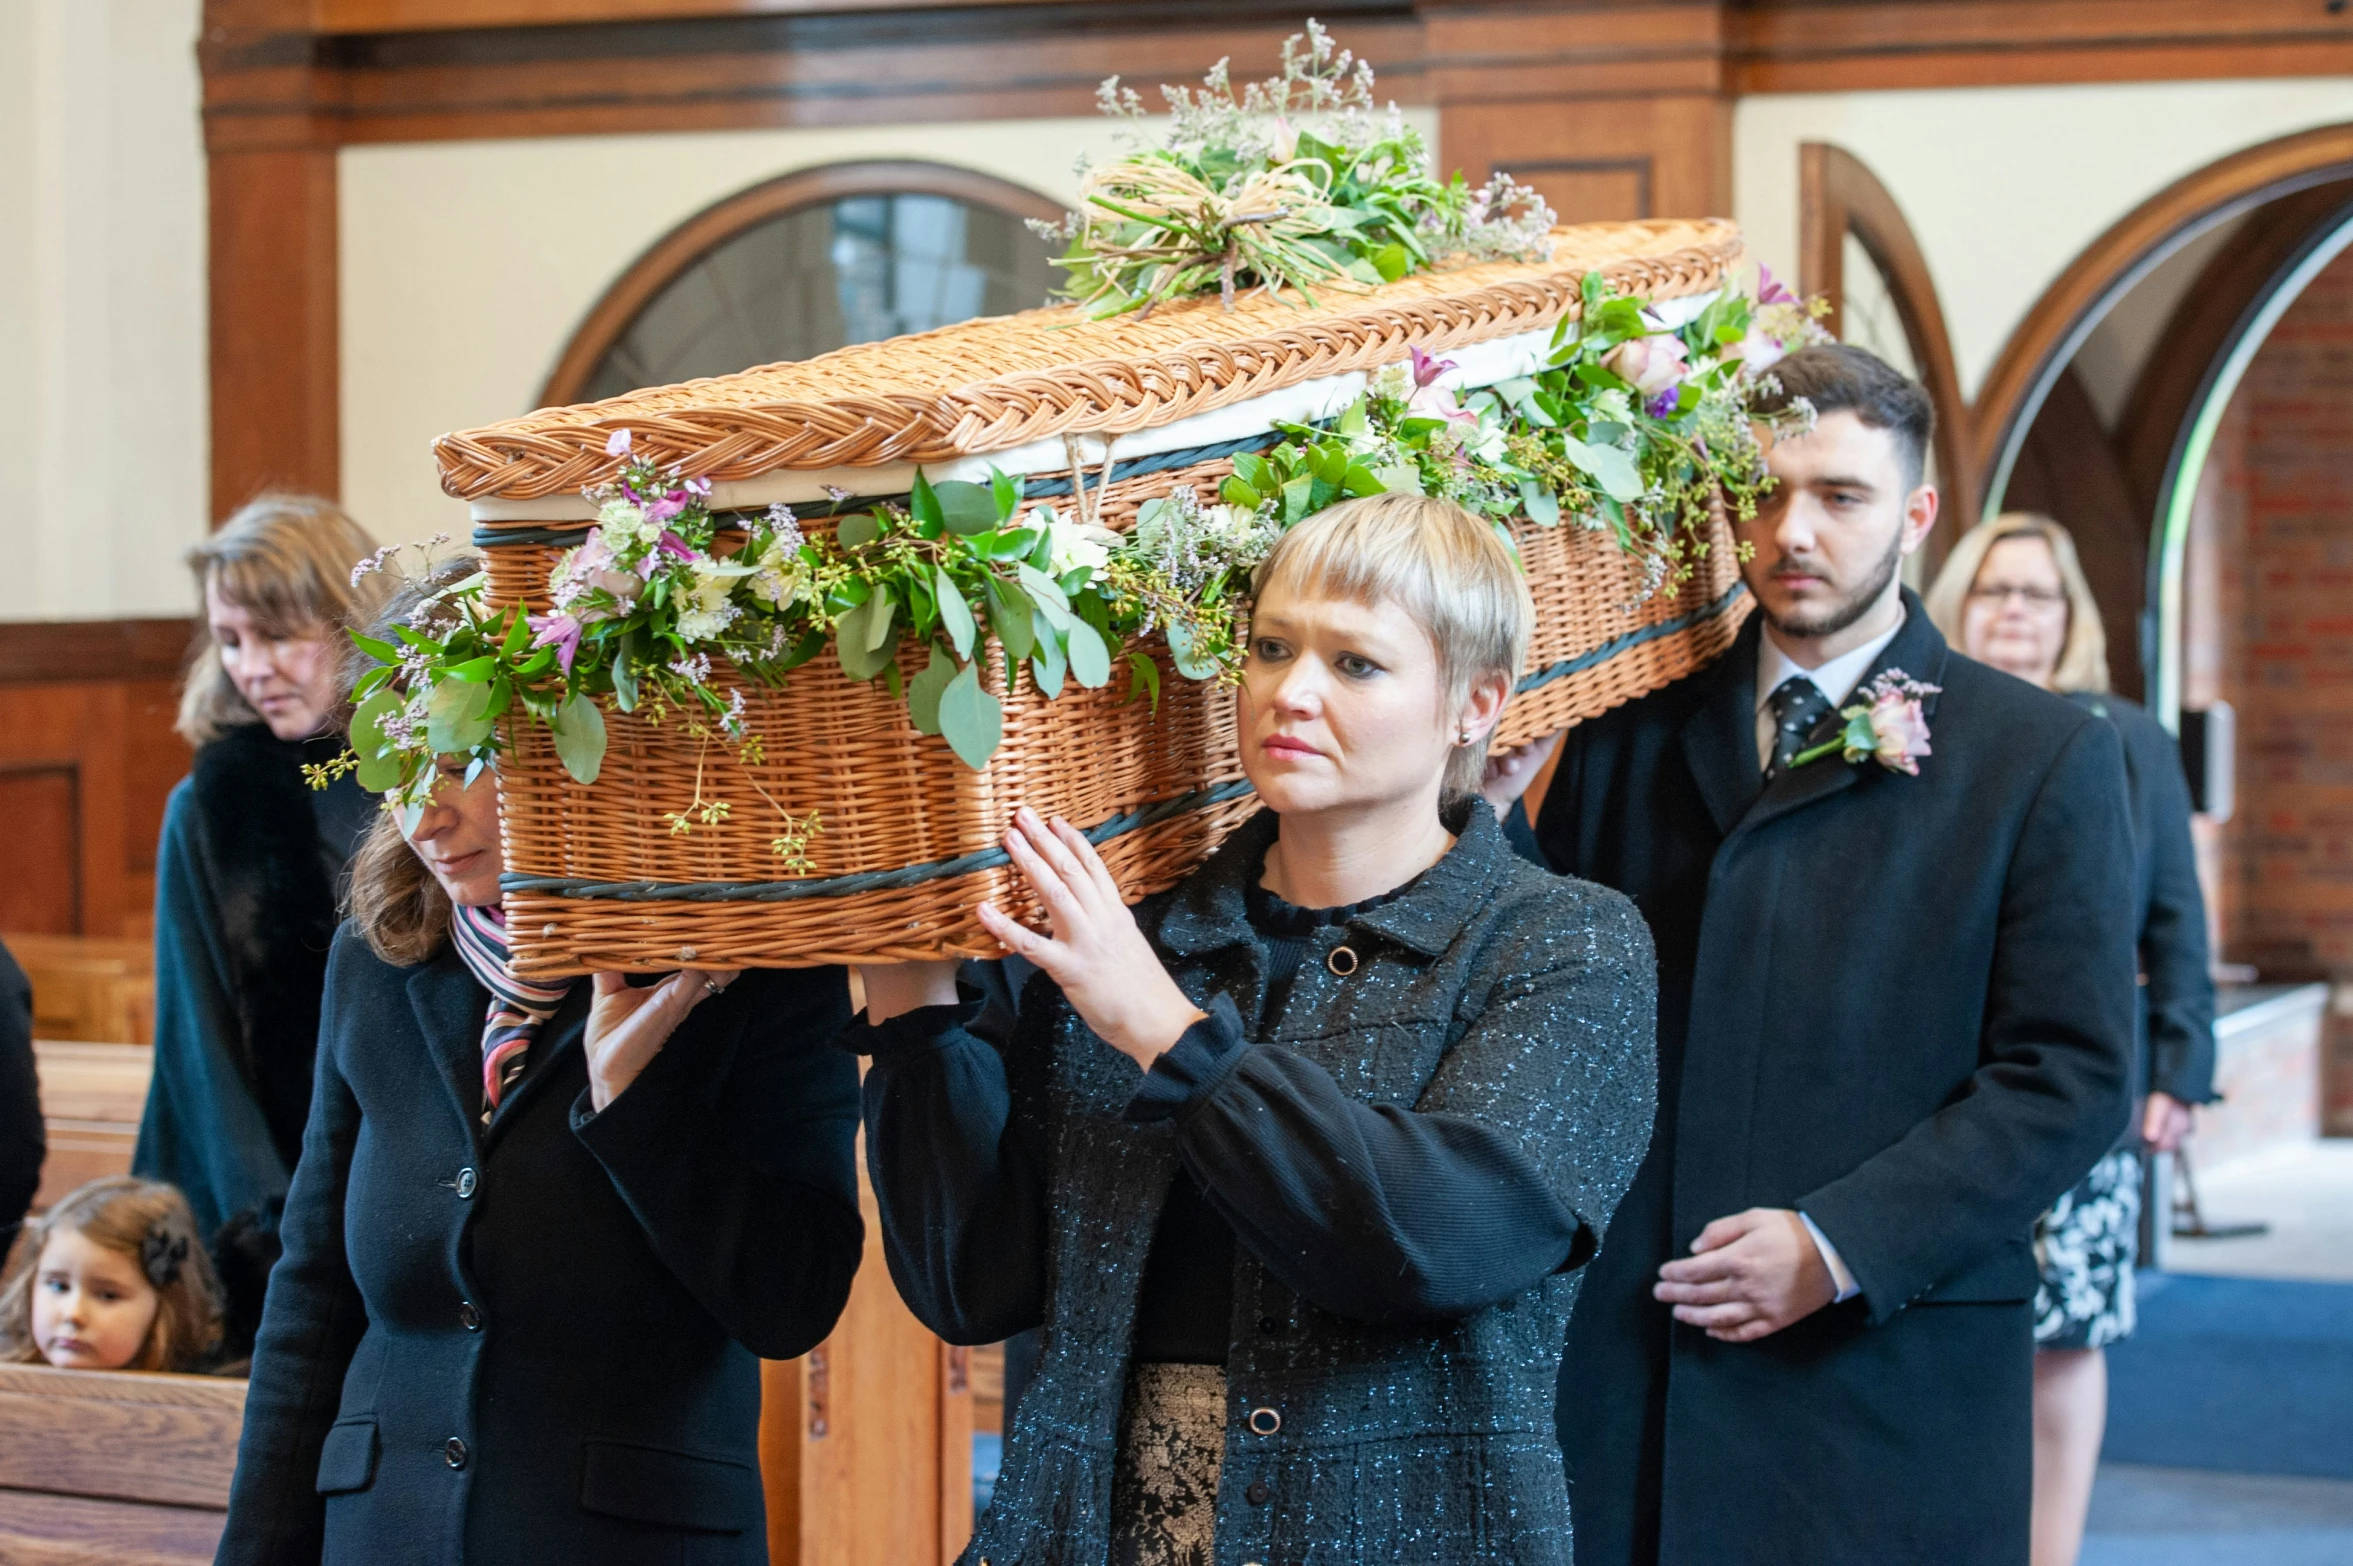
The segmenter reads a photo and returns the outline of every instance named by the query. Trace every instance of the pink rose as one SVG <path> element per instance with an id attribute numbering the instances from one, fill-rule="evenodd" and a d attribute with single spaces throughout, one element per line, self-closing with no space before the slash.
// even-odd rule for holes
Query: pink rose
<path id="1" fill-rule="evenodd" d="M 1671 334 L 1656 334 L 1625 341 L 1605 355 L 1601 362 L 1603 367 L 1627 382 L 1647 399 L 1679 385 L 1687 369 L 1687 352 L 1681 339 Z"/>
<path id="2" fill-rule="evenodd" d="M 1899 689 L 1882 689 L 1875 694 L 1868 713 L 1873 739 L 1873 756 L 1883 767 L 1915 776 L 1919 773 L 1918 760 L 1931 754 L 1928 727 L 1919 698 Z"/>

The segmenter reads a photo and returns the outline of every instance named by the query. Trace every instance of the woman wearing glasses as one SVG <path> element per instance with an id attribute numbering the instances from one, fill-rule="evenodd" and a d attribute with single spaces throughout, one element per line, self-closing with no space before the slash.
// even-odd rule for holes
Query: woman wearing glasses
<path id="1" fill-rule="evenodd" d="M 2189 827 L 2190 801 L 2173 738 L 2142 708 L 2109 693 L 2105 642 L 2098 611 L 2067 530 L 2048 518 L 2016 512 L 1979 525 L 1956 545 L 1925 600 L 1930 615 L 1949 641 L 1967 655 L 2084 705 L 2116 725 L 2124 745 L 2135 842 L 2142 984 L 2135 1086 L 2147 1102 L 2121 1143 L 2045 1216 L 2036 1235 L 2043 1276 L 2037 1299 L 2036 1419 L 2032 1566 L 2069 1566 L 2077 1557 L 2104 1425 L 2107 1383 L 2102 1348 L 2131 1333 L 2142 1177 L 2139 1148 L 2172 1152 L 2191 1128 L 2191 1105 L 2212 1100 L 2214 1002 L 2204 915 Z"/>

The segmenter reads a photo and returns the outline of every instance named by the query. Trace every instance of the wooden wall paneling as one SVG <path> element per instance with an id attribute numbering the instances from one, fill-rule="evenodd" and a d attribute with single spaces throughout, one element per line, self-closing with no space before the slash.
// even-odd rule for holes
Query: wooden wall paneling
<path id="1" fill-rule="evenodd" d="M 213 151 L 208 159 L 212 512 L 219 519 L 265 488 L 287 488 L 334 497 L 339 491 L 339 376 L 335 151 L 328 146 Z"/>
<path id="2" fill-rule="evenodd" d="M 1845 236 L 1851 232 L 1881 270 L 1936 414 L 1935 451 L 1942 510 L 1926 548 L 1926 565 L 1931 574 L 1957 538 L 1979 519 L 1983 492 L 1971 438 L 1972 409 L 1960 393 L 1956 366 L 1933 278 L 1915 236 L 1892 195 L 1862 161 L 1833 144 L 1809 142 L 1800 147 L 1800 232 L 1799 291 L 1806 296 L 1822 295 L 1833 307 L 1825 322 L 1835 334 L 1841 327 Z"/>
<path id="3" fill-rule="evenodd" d="M 1889 0 L 1764 0 L 1729 12 L 1729 85 L 1735 93 L 1823 92 L 1954 86 L 2319 75 L 2353 72 L 2353 16 L 2329 0 Z"/>
<path id="4" fill-rule="evenodd" d="M 1444 161 L 1478 183 L 1500 168 L 1538 188 L 1566 222 L 1720 215 L 1730 210 L 1730 116 L 1728 102 L 1712 96 L 1682 95 L 1643 99 L 1587 99 L 1539 102 L 1451 104 L 1442 107 L 1440 137 Z"/>
<path id="5" fill-rule="evenodd" d="M 2123 217 L 2076 257 L 2014 329 L 1981 385 L 1971 418 L 1975 470 L 1983 476 L 1988 505 L 1999 506 L 2019 446 L 2049 386 L 2107 307 L 2173 247 L 2209 221 L 2321 185 L 2353 178 L 2353 122 L 2279 138 L 2233 154 L 2183 177 Z"/>
<path id="6" fill-rule="evenodd" d="M 866 1253 L 843 1317 L 826 1343 L 796 1361 L 764 1363 L 761 1457 L 769 1513 L 770 1557 L 776 1566 L 910 1566 L 951 1563 L 972 1535 L 972 1401 L 969 1351 L 946 1346 L 913 1318 L 895 1292 L 882 1251 L 880 1218 L 866 1176 L 861 1133 L 859 1167 L 861 1205 L 867 1224 Z"/>
<path id="7" fill-rule="evenodd" d="M 1721 94 L 1724 88 L 1724 5 L 1717 0 L 1619 0 L 1570 5 L 1504 0 L 1422 0 L 1416 8 L 1423 21 L 1421 66 L 1431 100 L 1446 104 Z"/>

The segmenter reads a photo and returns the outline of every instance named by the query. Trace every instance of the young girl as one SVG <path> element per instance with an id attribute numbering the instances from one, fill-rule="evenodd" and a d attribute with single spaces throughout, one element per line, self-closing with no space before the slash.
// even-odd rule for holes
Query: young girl
<path id="1" fill-rule="evenodd" d="M 174 1187 L 125 1175 L 91 1181 L 68 1194 L 44 1215 L 27 1220 L 0 1279 L 0 1360 L 82 1369 L 200 1372 L 210 1368 L 223 1336 L 220 1288 L 185 1197 Z"/>

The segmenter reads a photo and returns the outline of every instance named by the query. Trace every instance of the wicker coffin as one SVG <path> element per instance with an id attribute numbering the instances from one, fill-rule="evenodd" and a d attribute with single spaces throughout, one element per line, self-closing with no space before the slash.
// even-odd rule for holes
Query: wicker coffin
<path id="1" fill-rule="evenodd" d="M 905 495 L 917 463 L 937 477 L 981 477 L 992 464 L 1024 475 L 1031 496 L 1067 494 L 1078 465 L 1112 527 L 1181 482 L 1211 493 L 1237 453 L 1273 445 L 1272 421 L 1320 418 L 1354 400 L 1367 373 L 1405 358 L 1410 345 L 1524 374 L 1595 268 L 1621 290 L 1664 302 L 1713 291 L 1741 250 L 1728 222 L 1648 222 L 1563 228 L 1551 264 L 1495 263 L 1419 275 L 1367 294 L 1324 294 L 1316 308 L 1256 296 L 1229 313 L 1213 298 L 1101 324 L 1058 309 L 984 320 L 787 364 L 532 415 L 437 442 L 444 489 L 471 502 L 496 604 L 541 603 L 554 558 L 592 524 L 581 490 L 612 475 L 607 435 L 627 427 L 638 451 L 713 481 L 717 509 L 819 501 L 830 487 L 864 499 Z M 603 776 L 590 788 L 568 780 L 543 729 L 521 723 L 502 780 L 509 921 L 520 969 L 536 974 L 877 960 L 996 950 L 969 912 L 984 898 L 1024 904 L 997 844 L 1014 807 L 1024 803 L 1088 827 L 1132 897 L 1173 885 L 1254 805 L 1237 761 L 1229 692 L 1164 673 L 1160 706 L 1122 702 L 1123 682 L 1047 702 L 1024 680 L 1005 699 L 1004 741 L 985 772 L 971 772 L 878 687 L 849 682 L 829 651 L 777 689 L 746 687 L 764 758 L 747 770 L 730 751 L 612 712 Z M 1522 524 L 1517 530 L 1539 615 L 1529 669 L 1499 738 L 1508 745 L 1603 711 L 1699 666 L 1727 645 L 1745 608 L 1729 548 L 1715 549 L 1681 590 L 1644 599 L 1637 570 L 1604 533 Z M 806 874 L 778 880 L 773 815 L 760 796 L 788 813 L 821 816 Z M 662 819 L 694 797 L 698 767 L 736 807 L 728 821 L 675 837 Z"/>

